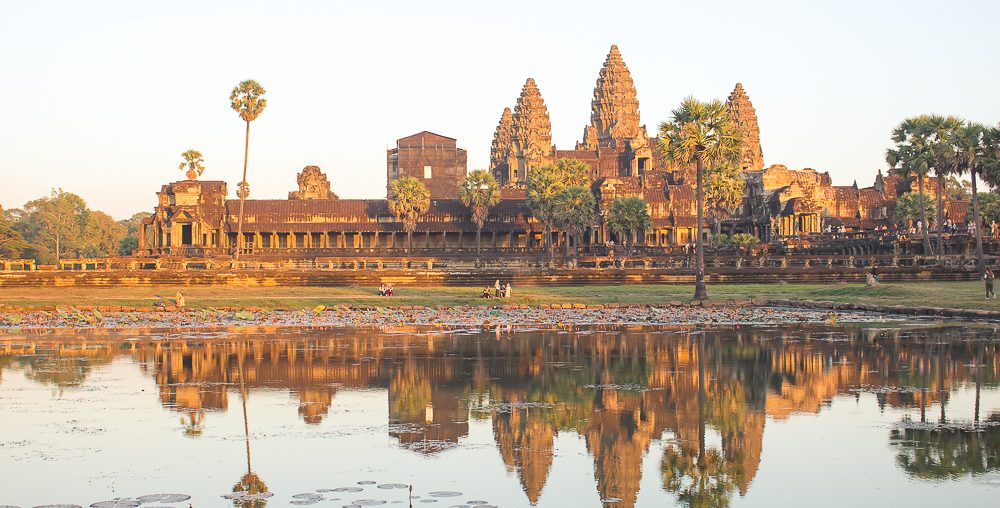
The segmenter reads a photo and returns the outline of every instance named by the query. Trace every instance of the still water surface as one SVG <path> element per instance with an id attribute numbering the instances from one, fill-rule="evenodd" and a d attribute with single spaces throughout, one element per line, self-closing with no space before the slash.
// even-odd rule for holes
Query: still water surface
<path id="1" fill-rule="evenodd" d="M 497 333 L 349 329 L 198 333 L 7 337 L 0 341 L 0 505 L 78 504 L 164 493 L 184 495 L 141 506 L 199 506 L 439 506 L 576 507 L 731 506 L 996 506 L 1000 495 L 1000 347 L 993 329 L 955 327 L 883 329 L 802 325 L 770 327 L 726 327 L 694 332 L 690 329 L 562 330 Z M 221 496 L 249 490 L 273 495 L 258 501 L 230 501 Z"/>

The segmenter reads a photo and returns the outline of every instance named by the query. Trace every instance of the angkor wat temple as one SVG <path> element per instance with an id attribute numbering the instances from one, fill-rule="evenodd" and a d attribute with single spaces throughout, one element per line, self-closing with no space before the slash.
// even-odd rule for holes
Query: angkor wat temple
<path id="1" fill-rule="evenodd" d="M 591 120 L 573 150 L 557 149 L 552 141 L 550 116 L 536 82 L 528 78 L 513 108 L 504 108 L 492 144 L 489 169 L 502 186 L 502 201 L 492 209 L 483 233 L 483 248 L 498 250 L 541 251 L 544 245 L 543 231 L 524 202 L 524 181 L 527 169 L 569 157 L 589 164 L 593 190 L 598 202 L 598 223 L 583 236 L 583 244 L 599 245 L 616 238 L 603 223 L 612 202 L 619 197 L 641 197 L 648 205 L 653 227 L 639 236 L 643 245 L 668 248 L 692 243 L 696 226 L 692 168 L 670 166 L 659 153 L 657 140 L 640 121 L 639 106 L 632 77 L 617 47 L 613 45 L 597 77 L 591 108 Z M 830 174 L 809 168 L 794 170 L 778 164 L 765 167 L 755 109 L 742 85 L 737 82 L 726 103 L 744 140 L 743 173 L 747 186 L 741 207 L 721 223 L 723 233 L 749 232 L 764 241 L 829 231 L 864 232 L 894 221 L 895 201 L 900 195 L 917 190 L 917 181 L 879 172 L 870 187 L 832 185 Z M 377 249 L 387 252 L 406 245 L 402 223 L 391 214 L 386 199 L 342 199 L 332 192 L 329 180 L 317 166 L 307 166 L 298 176 L 298 190 L 290 192 L 287 199 L 247 199 L 243 231 L 248 255 L 323 255 L 324 251 Z M 470 211 L 456 199 L 457 187 L 468 170 L 466 153 L 453 138 L 425 131 L 397 140 L 397 146 L 387 151 L 387 184 L 406 175 L 421 180 L 431 192 L 431 208 L 417 224 L 413 247 L 431 252 L 475 247 L 475 230 Z M 238 199 L 229 199 L 226 182 L 188 180 L 164 185 L 159 193 L 155 213 L 140 232 L 140 255 L 233 252 L 237 242 Z M 965 220 L 967 202 L 946 200 L 944 208 L 945 217 L 961 223 Z M 928 177 L 924 186 L 931 199 L 935 198 L 936 180 Z M 555 230 L 552 240 L 558 245 L 566 238 Z"/>

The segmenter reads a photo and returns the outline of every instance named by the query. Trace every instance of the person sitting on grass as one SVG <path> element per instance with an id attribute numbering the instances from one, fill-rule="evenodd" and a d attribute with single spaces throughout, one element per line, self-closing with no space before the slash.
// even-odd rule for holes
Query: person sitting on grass
<path id="1" fill-rule="evenodd" d="M 492 298 L 491 297 L 491 293 L 490 289 L 492 289 L 488 286 L 485 286 L 482 292 L 481 297 L 481 298 L 486 299 Z"/>
<path id="2" fill-rule="evenodd" d="M 390 297 L 394 296 L 394 290 L 393 285 L 390 283 L 386 285 L 386 296 Z"/>
<path id="3" fill-rule="evenodd" d="M 383 283 L 379 286 L 378 292 L 379 296 L 383 296 L 382 297 L 386 296 L 386 285 L 387 284 Z"/>

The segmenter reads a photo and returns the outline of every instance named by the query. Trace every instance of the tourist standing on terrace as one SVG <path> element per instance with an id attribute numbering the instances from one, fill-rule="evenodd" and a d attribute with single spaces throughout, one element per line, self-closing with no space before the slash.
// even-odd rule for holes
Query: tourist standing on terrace
<path id="1" fill-rule="evenodd" d="M 995 276 L 991 269 L 988 267 L 983 277 L 984 282 L 986 290 L 986 299 L 996 299 L 996 295 L 994 291 L 994 284 Z"/>

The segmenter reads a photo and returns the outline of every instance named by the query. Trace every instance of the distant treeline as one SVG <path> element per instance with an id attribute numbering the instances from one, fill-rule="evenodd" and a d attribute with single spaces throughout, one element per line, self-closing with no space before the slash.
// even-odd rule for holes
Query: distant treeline
<path id="1" fill-rule="evenodd" d="M 152 214 L 144 212 L 135 214 L 130 219 L 117 221 L 106 213 L 88 208 L 84 200 L 80 196 L 55 188 L 50 195 L 30 201 L 19 209 L 0 209 L 0 258 L 30 258 L 41 264 L 52 264 L 63 258 L 92 257 L 101 257 L 132 254 L 138 247 L 138 233 L 141 221 Z"/>

